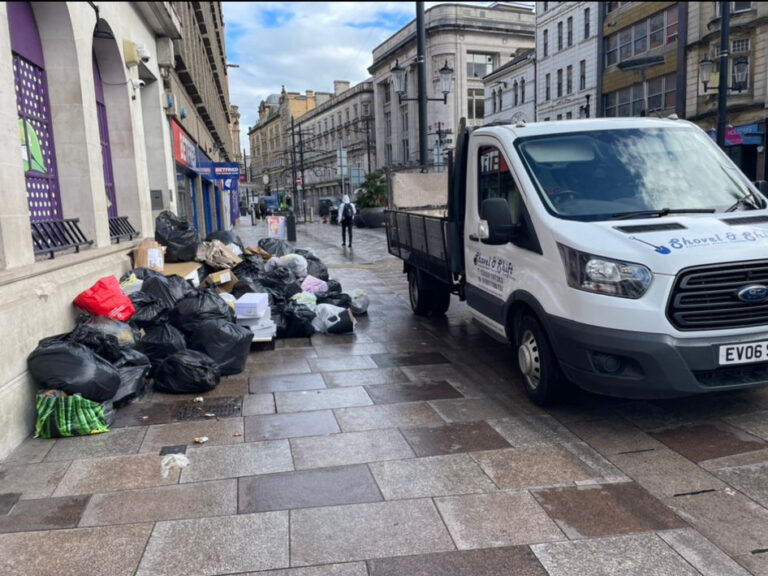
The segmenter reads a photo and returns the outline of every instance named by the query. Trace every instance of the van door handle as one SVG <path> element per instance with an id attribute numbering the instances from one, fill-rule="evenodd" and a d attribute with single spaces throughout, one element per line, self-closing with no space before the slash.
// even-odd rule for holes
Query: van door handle
<path id="1" fill-rule="evenodd" d="M 478 236 L 474 234 L 470 234 L 468 237 L 469 240 L 474 242 L 478 242 L 479 241 L 479 237 Z"/>

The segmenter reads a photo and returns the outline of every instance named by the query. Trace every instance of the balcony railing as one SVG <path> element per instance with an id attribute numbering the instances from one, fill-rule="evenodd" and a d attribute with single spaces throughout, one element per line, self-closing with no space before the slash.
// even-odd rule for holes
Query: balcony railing
<path id="1" fill-rule="evenodd" d="M 123 239 L 131 240 L 139 234 L 129 222 L 127 217 L 121 217 L 117 217 L 109 218 L 110 237 L 113 242 L 118 243 Z"/>
<path id="2" fill-rule="evenodd" d="M 79 219 L 54 220 L 31 222 L 32 236 L 35 255 L 49 254 L 50 258 L 54 258 L 54 253 L 73 248 L 78 252 L 81 246 L 89 246 L 94 242 L 87 239 L 79 227 Z"/>

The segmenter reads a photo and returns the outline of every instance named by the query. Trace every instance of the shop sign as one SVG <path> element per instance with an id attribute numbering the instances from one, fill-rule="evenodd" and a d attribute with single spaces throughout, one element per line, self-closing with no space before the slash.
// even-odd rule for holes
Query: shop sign
<path id="1" fill-rule="evenodd" d="M 180 164 L 191 169 L 196 169 L 197 163 L 197 147 L 193 140 L 186 134 L 179 124 L 174 121 L 172 123 L 172 130 L 174 157 L 175 161 Z"/>
<path id="2" fill-rule="evenodd" d="M 759 131 L 758 124 L 754 124 L 735 126 L 730 126 L 726 128 L 725 139 L 725 146 L 752 145 L 763 145 L 764 141 L 764 134 Z M 716 131 L 710 131 L 709 136 L 716 140 Z"/>

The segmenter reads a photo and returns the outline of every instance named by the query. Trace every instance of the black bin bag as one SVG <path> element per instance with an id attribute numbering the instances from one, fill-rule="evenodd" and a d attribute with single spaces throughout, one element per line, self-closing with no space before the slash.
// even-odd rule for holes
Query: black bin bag
<path id="1" fill-rule="evenodd" d="M 186 394 L 207 392 L 213 389 L 218 385 L 220 378 L 220 370 L 218 364 L 206 354 L 193 350 L 184 350 L 169 357 L 159 366 L 154 377 L 154 388 L 161 392 L 176 394 Z"/>
<path id="2" fill-rule="evenodd" d="M 225 320 L 217 319 L 201 322 L 189 340 L 189 348 L 205 353 L 213 359 L 219 365 L 222 376 L 237 374 L 244 370 L 254 334 L 248 329 Z"/>
<path id="3" fill-rule="evenodd" d="M 212 232 L 206 236 L 205 240 L 208 242 L 214 240 L 218 240 L 226 245 L 233 244 L 239 247 L 242 252 L 246 250 L 240 237 L 232 231 L 228 230 L 220 230 Z"/>
<path id="4" fill-rule="evenodd" d="M 303 249 L 296 249 L 295 253 L 304 257 L 307 261 L 307 272 L 308 274 L 324 281 L 329 281 L 329 276 L 328 271 L 325 265 L 312 251 Z"/>
<path id="5" fill-rule="evenodd" d="M 156 219 L 155 240 L 166 247 L 165 262 L 186 262 L 195 260 L 197 249 L 201 241 L 199 233 L 189 222 L 181 219 L 169 211 L 162 211 Z"/>
<path id="6" fill-rule="evenodd" d="M 188 335 L 193 334 L 201 322 L 208 320 L 219 319 L 234 321 L 234 312 L 212 287 L 202 290 L 198 290 L 179 301 L 170 313 L 170 320 L 171 324 Z"/>
<path id="7" fill-rule="evenodd" d="M 293 252 L 293 248 L 285 241 L 277 238 L 263 238 L 258 241 L 258 246 L 274 257 L 280 257 Z"/>
<path id="8" fill-rule="evenodd" d="M 285 305 L 283 313 L 286 323 L 285 338 L 296 338 L 311 337 L 316 331 L 312 323 L 316 315 L 308 306 L 298 303 L 294 301 L 290 301 Z"/>
<path id="9" fill-rule="evenodd" d="M 141 328 L 145 328 L 155 325 L 161 325 L 167 322 L 171 307 L 163 303 L 154 296 L 141 291 L 137 291 L 128 296 L 134 306 L 135 310 L 134 314 L 131 318 L 131 322 Z"/>
<path id="10" fill-rule="evenodd" d="M 108 362 L 85 346 L 77 343 L 51 340 L 49 339 L 37 347 L 28 357 L 27 361 L 29 372 L 40 388 L 61 390 L 69 395 L 78 394 L 89 400 L 96 402 L 104 402 L 113 398 L 120 385 L 120 376 L 117 370 Z"/>
<path id="11" fill-rule="evenodd" d="M 145 384 L 145 378 L 148 374 L 151 368 L 150 360 L 146 355 L 134 349 L 128 348 L 121 350 L 121 357 L 113 363 L 119 374 L 120 378 L 120 385 L 112 401 L 116 405 L 121 405 L 128 402 L 143 392 Z"/>
<path id="12" fill-rule="evenodd" d="M 185 279 L 177 275 L 165 276 L 153 277 L 143 281 L 141 292 L 153 296 L 165 307 L 171 308 L 180 300 L 195 290 Z"/>
<path id="13" fill-rule="evenodd" d="M 137 346 L 138 350 L 148 357 L 153 367 L 157 367 L 160 363 L 168 357 L 178 352 L 186 349 L 186 344 L 184 336 L 181 332 L 174 327 L 168 324 L 157 326 L 151 326 L 146 328 L 144 337 L 140 340 Z"/>

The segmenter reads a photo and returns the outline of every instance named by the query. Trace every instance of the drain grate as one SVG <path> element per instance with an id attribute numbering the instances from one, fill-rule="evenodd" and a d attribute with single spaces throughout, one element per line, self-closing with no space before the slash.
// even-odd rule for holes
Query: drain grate
<path id="1" fill-rule="evenodd" d="M 176 419 L 180 421 L 203 420 L 222 418 L 238 417 L 242 415 L 242 397 L 238 397 L 216 398 L 202 403 L 186 404 L 179 407 Z M 216 416 L 207 417 L 206 414 L 212 414 Z"/>

